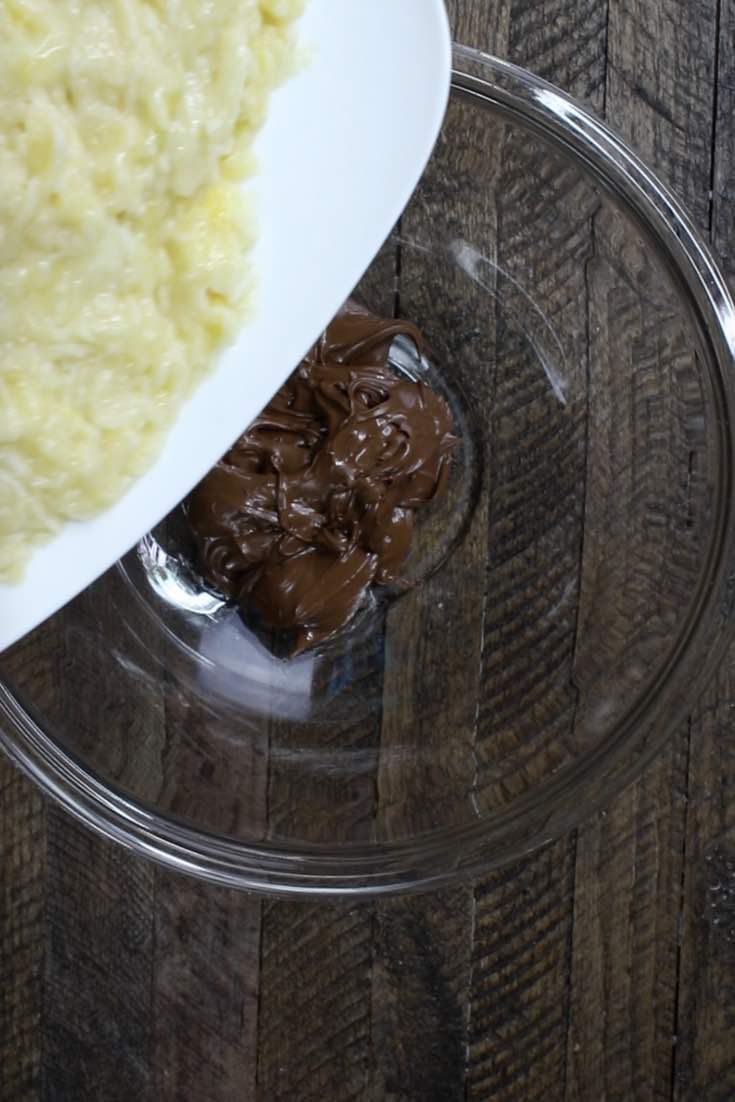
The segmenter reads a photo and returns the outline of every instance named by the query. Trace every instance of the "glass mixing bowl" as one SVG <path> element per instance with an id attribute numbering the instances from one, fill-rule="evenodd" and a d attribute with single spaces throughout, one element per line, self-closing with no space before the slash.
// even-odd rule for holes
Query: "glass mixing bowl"
<path id="1" fill-rule="evenodd" d="M 221 883 L 270 891 L 367 894 L 432 885 L 509 860 L 569 828 L 635 776 L 680 721 L 729 640 L 735 594 L 733 510 L 734 307 L 714 263 L 676 201 L 615 135 L 560 91 L 510 65 L 458 47 L 451 105 L 435 155 L 399 226 L 356 292 L 376 313 L 400 312 L 423 327 L 429 351 L 422 363 L 399 341 L 390 354 L 398 370 L 426 375 L 449 397 L 462 435 L 447 497 L 422 515 L 408 568 L 414 586 L 374 598 L 339 637 L 311 653 L 285 660 L 197 578 L 181 513 L 175 513 L 103 578 L 1 659 L 2 744 L 45 790 L 88 825 L 145 855 Z"/>

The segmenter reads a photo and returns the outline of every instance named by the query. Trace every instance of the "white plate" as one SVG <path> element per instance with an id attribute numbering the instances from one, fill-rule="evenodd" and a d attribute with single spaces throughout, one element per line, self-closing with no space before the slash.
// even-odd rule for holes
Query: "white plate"
<path id="1" fill-rule="evenodd" d="M 301 26 L 303 39 L 314 51 L 309 66 L 274 96 L 267 123 L 258 141 L 260 172 L 255 182 L 260 235 L 254 258 L 259 281 L 255 317 L 181 412 L 158 462 L 116 505 L 90 522 L 68 525 L 56 539 L 35 553 L 21 585 L 0 587 L 0 649 L 8 646 L 66 603 L 116 561 L 185 496 L 257 414 L 286 378 L 353 288 L 404 208 L 425 166 L 440 129 L 448 98 L 451 60 L 450 36 L 443 0 L 311 0 Z"/>

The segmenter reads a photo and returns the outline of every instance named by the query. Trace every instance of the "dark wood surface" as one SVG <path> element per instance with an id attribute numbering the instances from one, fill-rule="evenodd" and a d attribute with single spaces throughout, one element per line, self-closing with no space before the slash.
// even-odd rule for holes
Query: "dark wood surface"
<path id="1" fill-rule="evenodd" d="M 665 753 L 604 812 L 521 863 L 439 894 L 361 904 L 263 900 L 198 884 L 155 868 L 92 836 L 45 800 L 2 759 L 0 766 L 0 1101 L 277 1102 L 372 1100 L 517 1100 L 521 1102 L 733 1102 L 735 1098 L 735 652 Z M 510 58 L 569 90 L 609 119 L 678 192 L 728 268 L 735 217 L 735 0 L 450 0 L 456 38 Z M 34 654 L 41 689 L 45 656 Z M 387 792 L 400 777 L 378 778 Z"/>

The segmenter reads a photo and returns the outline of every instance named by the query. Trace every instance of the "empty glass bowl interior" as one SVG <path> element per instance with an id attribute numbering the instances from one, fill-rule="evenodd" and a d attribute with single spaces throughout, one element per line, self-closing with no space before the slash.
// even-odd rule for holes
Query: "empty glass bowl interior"
<path id="1" fill-rule="evenodd" d="M 515 68 L 459 47 L 451 106 L 433 160 L 400 223 L 355 293 L 375 313 L 406 316 L 422 327 L 428 346 L 423 362 L 400 342 L 391 351 L 395 369 L 424 376 L 449 399 L 461 438 L 447 496 L 421 515 L 407 570 L 412 587 L 373 596 L 349 627 L 328 643 L 291 661 L 201 582 L 180 509 L 98 582 L 1 659 L 3 739 L 14 758 L 87 823 L 148 855 L 221 882 L 267 890 L 369 893 L 429 885 L 515 856 L 568 827 L 635 775 L 672 729 L 727 642 L 732 602 L 732 306 L 715 268 L 674 201 L 619 140 L 562 94 Z"/>

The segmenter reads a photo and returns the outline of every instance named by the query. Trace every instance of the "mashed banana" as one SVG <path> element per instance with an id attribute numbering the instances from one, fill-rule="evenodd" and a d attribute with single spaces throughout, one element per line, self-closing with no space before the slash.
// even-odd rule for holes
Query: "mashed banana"
<path id="1" fill-rule="evenodd" d="M 303 0 L 0 0 L 0 582 L 19 578 L 35 543 L 48 539 L 65 520 L 85 518 L 113 502 L 152 461 L 183 399 L 211 364 L 216 351 L 241 323 L 248 299 L 249 277 L 244 255 L 252 242 L 252 227 L 241 182 L 251 167 L 251 141 L 264 116 L 269 90 L 286 71 L 294 54 L 289 28 Z"/>

